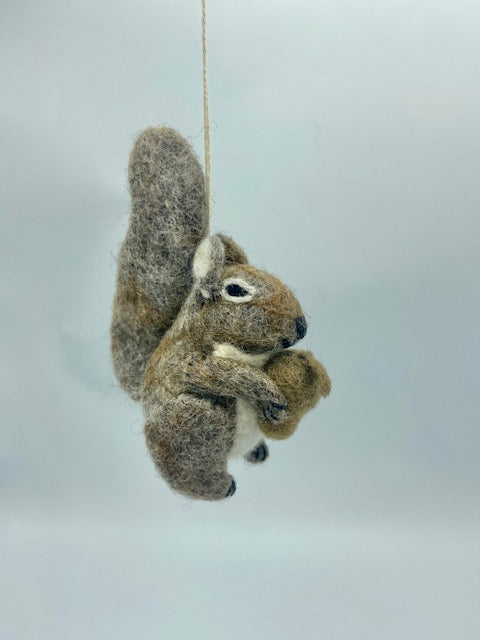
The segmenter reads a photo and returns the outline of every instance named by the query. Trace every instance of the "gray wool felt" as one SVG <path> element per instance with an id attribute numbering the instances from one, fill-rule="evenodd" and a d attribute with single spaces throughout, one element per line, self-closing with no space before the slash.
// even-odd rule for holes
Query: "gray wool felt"
<path id="1" fill-rule="evenodd" d="M 205 211 L 203 174 L 199 163 L 188 143 L 173 129 L 151 127 L 142 132 L 134 144 L 129 161 L 129 182 L 132 204 L 129 227 L 118 256 L 118 272 L 111 333 L 114 370 L 121 385 L 133 399 L 139 400 L 142 378 L 148 359 L 175 318 L 192 284 L 191 264 L 196 247 L 207 231 L 208 226 Z"/>
<path id="2" fill-rule="evenodd" d="M 139 134 L 130 156 L 129 177 L 132 206 L 129 228 L 120 250 L 111 329 L 111 342 L 114 371 L 123 389 L 143 406 L 147 447 L 158 471 L 175 491 L 194 498 L 216 500 L 234 495 L 236 483 L 228 471 L 228 459 L 238 455 L 253 463 L 263 462 L 269 454 L 264 438 L 285 439 L 294 432 L 302 416 L 330 391 L 330 382 L 324 367 L 308 352 L 288 349 L 305 334 L 306 324 L 300 305 L 292 293 L 277 277 L 249 265 L 244 252 L 231 238 L 219 234 L 209 237 L 202 169 L 189 144 L 173 129 L 152 127 Z"/>

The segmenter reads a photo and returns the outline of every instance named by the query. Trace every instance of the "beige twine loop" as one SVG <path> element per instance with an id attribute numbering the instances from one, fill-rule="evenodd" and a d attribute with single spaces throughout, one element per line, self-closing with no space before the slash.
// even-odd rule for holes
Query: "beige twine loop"
<path id="1" fill-rule="evenodd" d="M 203 99 L 204 121 L 204 143 L 205 165 L 205 192 L 206 208 L 208 219 L 210 221 L 210 194 L 211 172 L 210 141 L 209 103 L 208 96 L 208 82 L 207 63 L 206 12 L 206 0 L 202 0 L 202 51 L 203 73 Z"/>

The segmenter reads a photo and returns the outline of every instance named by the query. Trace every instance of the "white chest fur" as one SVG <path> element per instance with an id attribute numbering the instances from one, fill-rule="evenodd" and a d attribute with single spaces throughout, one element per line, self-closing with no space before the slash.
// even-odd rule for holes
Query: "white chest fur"
<path id="1" fill-rule="evenodd" d="M 263 435 L 259 428 L 256 410 L 251 404 L 241 398 L 237 398 L 236 403 L 236 432 L 234 442 L 228 458 L 239 457 L 253 449 L 262 439 Z M 215 346 L 214 353 L 217 357 L 228 358 L 260 368 L 270 356 L 270 354 L 251 355 L 246 353 L 227 343 L 220 343 Z"/>

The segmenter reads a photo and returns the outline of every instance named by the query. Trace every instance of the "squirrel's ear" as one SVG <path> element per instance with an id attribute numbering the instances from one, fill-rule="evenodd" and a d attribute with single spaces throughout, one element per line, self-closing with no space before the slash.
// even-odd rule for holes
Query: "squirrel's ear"
<path id="1" fill-rule="evenodd" d="M 198 246 L 193 259 L 193 273 L 195 284 L 199 287 L 203 297 L 207 298 L 211 297 L 213 291 L 218 283 L 222 269 L 225 263 L 225 251 L 223 243 L 219 236 L 215 235 L 205 237 Z"/>
<path id="2" fill-rule="evenodd" d="M 241 247 L 230 237 L 222 234 L 218 234 L 218 237 L 220 237 L 224 246 L 225 256 L 225 265 L 242 264 L 248 264 L 248 259 L 245 253 Z"/>

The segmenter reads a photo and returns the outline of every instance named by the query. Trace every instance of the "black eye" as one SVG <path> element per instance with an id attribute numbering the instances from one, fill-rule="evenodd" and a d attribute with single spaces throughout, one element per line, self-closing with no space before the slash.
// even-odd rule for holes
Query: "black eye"
<path id="1" fill-rule="evenodd" d="M 237 284 L 228 284 L 225 289 L 228 295 L 232 297 L 243 297 L 247 296 L 249 292 Z"/>

